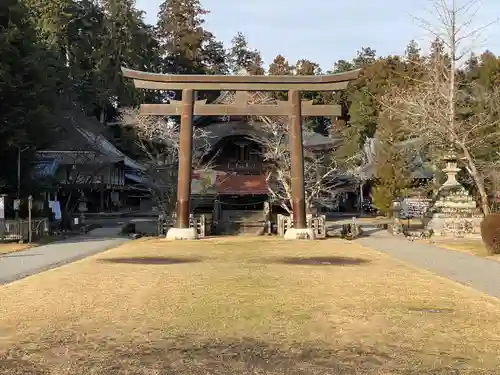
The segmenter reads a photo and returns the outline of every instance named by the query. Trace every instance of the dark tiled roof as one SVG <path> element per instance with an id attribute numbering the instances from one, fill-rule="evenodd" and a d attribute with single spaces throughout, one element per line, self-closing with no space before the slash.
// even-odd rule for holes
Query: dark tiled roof
<path id="1" fill-rule="evenodd" d="M 214 146 L 222 139 L 229 136 L 245 136 L 252 139 L 261 139 L 266 137 L 266 131 L 262 128 L 258 122 L 249 122 L 245 121 L 239 122 L 231 121 L 233 122 L 220 122 L 211 124 L 204 127 L 204 130 L 209 133 L 208 141 L 212 147 Z M 341 138 L 330 138 L 318 133 L 308 133 L 304 132 L 303 139 L 304 147 L 310 148 L 330 146 L 336 146 L 341 142 Z"/>

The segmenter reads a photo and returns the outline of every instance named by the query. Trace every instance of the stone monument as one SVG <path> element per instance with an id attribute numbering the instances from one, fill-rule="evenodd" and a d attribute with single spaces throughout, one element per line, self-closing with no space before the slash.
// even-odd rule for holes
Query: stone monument
<path id="1" fill-rule="evenodd" d="M 447 179 L 443 185 L 439 188 L 436 199 L 424 217 L 424 223 L 427 229 L 432 229 L 434 236 L 449 237 L 457 237 L 474 236 L 480 234 L 480 224 L 483 217 L 482 213 L 477 207 L 474 198 L 470 196 L 466 189 L 456 179 L 457 173 L 461 170 L 457 166 L 457 156 L 451 151 L 444 159 L 446 166 L 442 171 L 447 174 Z"/>

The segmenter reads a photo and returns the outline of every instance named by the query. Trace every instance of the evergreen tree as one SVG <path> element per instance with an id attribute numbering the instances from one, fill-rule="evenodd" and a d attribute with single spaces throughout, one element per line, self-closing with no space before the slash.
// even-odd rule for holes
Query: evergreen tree
<path id="1" fill-rule="evenodd" d="M 254 49 L 250 49 L 248 43 L 247 38 L 239 31 L 236 36 L 232 39 L 229 54 L 229 65 L 232 73 L 236 74 L 242 71 L 245 71 L 253 75 L 260 75 L 264 74 L 263 61 L 259 51 Z"/>
<path id="2" fill-rule="evenodd" d="M 328 71 L 327 74 L 332 74 L 341 73 L 353 70 L 355 69 L 355 67 L 353 63 L 342 59 L 334 63 L 332 70 Z"/>
<path id="3" fill-rule="evenodd" d="M 268 72 L 269 75 L 290 75 L 292 72 L 292 68 L 284 56 L 280 55 L 277 55 L 272 62 L 269 67 Z"/>
<path id="4" fill-rule="evenodd" d="M 373 49 L 369 47 L 364 47 L 357 53 L 357 57 L 353 59 L 353 64 L 354 68 L 362 68 L 368 66 L 372 64 L 376 61 L 376 51 Z"/>
<path id="5" fill-rule="evenodd" d="M 200 74 L 204 73 L 203 59 L 204 53 L 204 45 L 212 38 L 212 34 L 206 31 L 203 26 L 204 22 L 203 16 L 209 13 L 201 5 L 199 0 L 165 0 L 160 6 L 156 33 L 160 43 L 163 60 L 163 72 L 168 73 L 195 74 Z"/>
<path id="6" fill-rule="evenodd" d="M 45 44 L 48 48 L 59 52 L 63 61 L 67 58 L 69 44 L 69 28 L 75 20 L 74 16 L 77 11 L 79 4 L 73 0 L 53 0 L 49 1 L 43 0 L 21 0 L 30 12 L 30 19 L 34 26 L 37 33 L 37 40 Z"/>
<path id="7" fill-rule="evenodd" d="M 211 36 L 204 46 L 202 59 L 206 75 L 207 74 L 214 74 L 224 75 L 229 74 L 230 70 L 227 54 L 223 43 L 219 41 L 213 36 Z"/>
<path id="8" fill-rule="evenodd" d="M 264 62 L 259 51 L 256 50 L 254 54 L 250 64 L 247 68 L 248 73 L 251 75 L 265 75 Z"/>
<path id="9" fill-rule="evenodd" d="M 102 92 L 105 96 L 99 105 L 102 116 L 108 106 L 129 106 L 137 103 L 137 92 L 133 87 L 133 83 L 128 80 L 124 80 L 120 70 L 122 66 L 134 69 L 157 70 L 159 63 L 158 56 L 151 53 L 158 53 L 158 46 L 154 38 L 153 30 L 144 23 L 143 18 L 144 14 L 135 7 L 135 0 L 101 0 L 105 35 L 103 39 L 103 44 L 97 55 L 96 68 L 99 75 L 108 92 Z"/>
<path id="10" fill-rule="evenodd" d="M 0 4 L 0 53 L 1 57 L 0 62 L 0 161 L 0 183 L 5 190 L 15 185 L 15 177 L 16 169 L 11 167 L 17 162 L 17 148 L 26 146 L 41 147 L 47 146 L 53 139 L 52 129 L 59 106 L 59 94 L 65 83 L 64 68 L 56 53 L 37 43 L 36 30 L 29 12 L 18 0 L 9 0 Z M 24 159 L 31 154 L 27 151 L 23 155 Z"/>
<path id="11" fill-rule="evenodd" d="M 411 180 L 413 169 L 411 148 L 402 146 L 402 142 L 406 141 L 406 134 L 402 129 L 397 121 L 380 115 L 376 133 L 375 146 L 375 177 L 374 175 L 375 183 L 372 192 L 373 206 L 381 213 L 388 216 L 392 215 L 392 201 L 403 195 L 405 190 L 411 186 Z"/>
<path id="12" fill-rule="evenodd" d="M 317 75 L 321 74 L 321 70 L 320 65 L 316 63 L 306 59 L 301 59 L 296 62 L 295 67 L 295 74 L 298 75 Z"/>

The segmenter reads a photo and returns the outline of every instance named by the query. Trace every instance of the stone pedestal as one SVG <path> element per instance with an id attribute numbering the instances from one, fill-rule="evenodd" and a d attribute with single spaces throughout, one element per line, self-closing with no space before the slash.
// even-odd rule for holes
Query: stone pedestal
<path id="1" fill-rule="evenodd" d="M 194 240 L 198 239 L 196 228 L 170 228 L 167 232 L 166 239 L 169 240 Z"/>
<path id="2" fill-rule="evenodd" d="M 437 199 L 427 214 L 424 218 L 424 224 L 427 229 L 432 229 L 434 236 L 451 237 L 461 237 L 478 235 L 480 232 L 480 226 L 483 216 L 481 212 L 476 206 L 476 202 L 456 179 L 456 175 L 460 170 L 457 166 L 457 157 L 451 152 L 445 159 L 447 166 L 443 170 L 447 175 L 447 181 L 439 188 Z"/>
<path id="3" fill-rule="evenodd" d="M 284 236 L 284 240 L 315 240 L 315 233 L 313 229 L 311 228 L 298 229 L 296 228 L 290 228 L 285 232 Z"/>

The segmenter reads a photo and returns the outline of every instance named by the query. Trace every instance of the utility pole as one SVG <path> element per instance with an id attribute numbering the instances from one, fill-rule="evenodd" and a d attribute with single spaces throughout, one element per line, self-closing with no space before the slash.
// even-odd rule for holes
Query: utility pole
<path id="1" fill-rule="evenodd" d="M 14 205 L 15 215 L 16 221 L 19 217 L 20 209 L 21 185 L 21 153 L 29 148 L 28 146 L 22 148 L 18 144 L 17 149 L 18 149 L 17 162 L 17 200 L 16 198 Z"/>
<path id="2" fill-rule="evenodd" d="M 29 147 L 22 148 L 19 146 L 17 146 L 18 150 L 17 165 L 17 199 L 20 199 L 21 185 L 21 153 L 28 149 Z"/>

